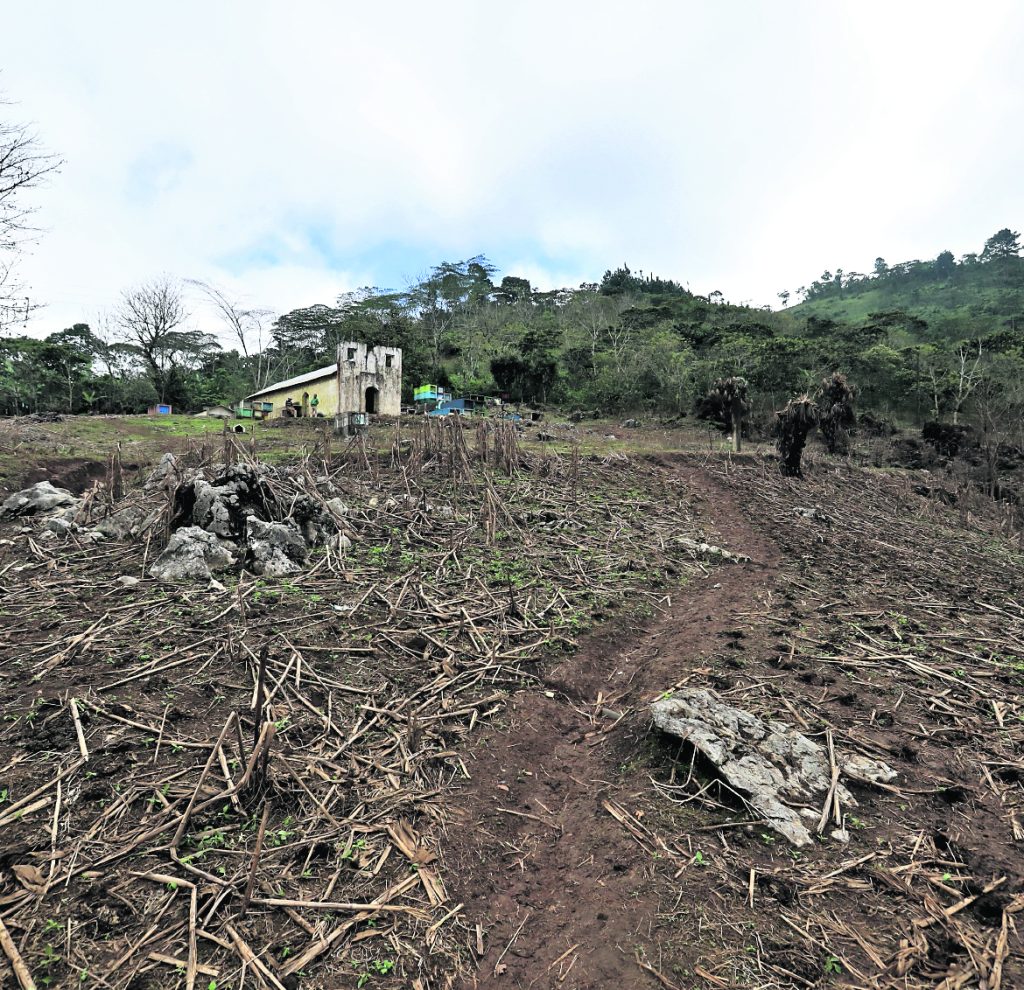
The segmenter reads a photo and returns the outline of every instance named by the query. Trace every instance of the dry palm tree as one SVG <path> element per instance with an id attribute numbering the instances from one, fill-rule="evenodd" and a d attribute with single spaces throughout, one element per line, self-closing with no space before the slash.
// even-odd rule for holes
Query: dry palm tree
<path id="1" fill-rule="evenodd" d="M 782 475 L 790 477 L 802 477 L 801 458 L 808 434 L 816 425 L 818 417 L 818 407 L 806 393 L 789 401 L 781 411 L 776 412 L 776 441 L 780 456 L 780 467 Z"/>

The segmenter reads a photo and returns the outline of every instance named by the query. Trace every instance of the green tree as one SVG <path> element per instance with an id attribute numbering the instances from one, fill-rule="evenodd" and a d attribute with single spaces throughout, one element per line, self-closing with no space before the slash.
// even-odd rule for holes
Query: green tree
<path id="1" fill-rule="evenodd" d="M 981 261 L 995 261 L 1018 257 L 1021 249 L 1020 242 L 1020 234 L 1008 228 L 1003 228 L 986 240 L 981 257 Z"/>

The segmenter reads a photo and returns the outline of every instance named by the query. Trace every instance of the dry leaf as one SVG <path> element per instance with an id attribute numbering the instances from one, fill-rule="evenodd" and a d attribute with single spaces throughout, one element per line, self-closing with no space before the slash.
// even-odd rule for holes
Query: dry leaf
<path id="1" fill-rule="evenodd" d="M 37 866 L 25 865 L 14 865 L 13 870 L 18 879 L 27 890 L 34 894 L 38 894 L 44 892 L 46 888 L 46 882 L 44 876 Z"/>

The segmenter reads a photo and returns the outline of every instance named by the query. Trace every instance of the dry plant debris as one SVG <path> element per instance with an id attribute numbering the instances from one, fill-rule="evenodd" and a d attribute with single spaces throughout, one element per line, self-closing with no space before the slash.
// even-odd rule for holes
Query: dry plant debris
<path id="1" fill-rule="evenodd" d="M 227 572 L 210 584 L 159 585 L 147 577 L 174 526 L 180 478 L 168 470 L 147 487 L 125 484 L 116 459 L 78 506 L 76 528 L 57 534 L 37 520 L 16 519 L 0 534 L 0 691 L 5 699 L 0 734 L 0 902 L 4 948 L 23 984 L 135 987 L 258 985 L 269 987 L 362 985 L 371 980 L 398 979 L 423 989 L 453 985 L 467 965 L 459 903 L 453 903 L 438 851 L 444 840 L 452 784 L 468 776 L 462 756 L 476 728 L 501 712 L 510 693 L 530 682 L 541 658 L 570 648 L 596 615 L 665 608 L 670 588 L 702 567 L 675 536 L 704 537 L 690 516 L 686 487 L 663 471 L 521 452 L 513 428 L 483 426 L 473 437 L 457 425 L 426 424 L 419 433 L 396 434 L 389 457 L 358 440 L 336 450 L 328 437 L 291 468 L 265 474 L 287 518 L 304 501 L 344 503 L 344 543 L 328 539 L 285 581 Z M 251 447 L 226 435 L 222 444 L 190 445 L 176 468 L 195 475 L 233 462 L 261 470 Z M 119 538 L 95 538 L 95 522 L 119 515 L 139 523 Z"/>

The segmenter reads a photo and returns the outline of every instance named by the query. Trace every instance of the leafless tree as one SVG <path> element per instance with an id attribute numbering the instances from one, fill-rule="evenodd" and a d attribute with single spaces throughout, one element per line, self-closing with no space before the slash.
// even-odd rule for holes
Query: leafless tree
<path id="1" fill-rule="evenodd" d="M 269 383 L 271 366 L 266 352 L 269 344 L 269 324 L 272 311 L 265 309 L 254 309 L 244 308 L 229 298 L 224 290 L 205 281 L 189 279 L 188 283 L 198 288 L 212 305 L 233 336 L 237 339 L 251 371 L 254 390 L 259 390 Z"/>
<path id="2" fill-rule="evenodd" d="M 958 363 L 954 373 L 954 393 L 953 424 L 958 424 L 961 410 L 982 379 L 980 368 L 982 356 L 982 344 L 980 338 L 977 342 L 977 350 L 975 354 L 973 344 L 965 343 L 958 348 L 957 355 Z"/>
<path id="3" fill-rule="evenodd" d="M 36 209 L 25 202 L 24 193 L 39 185 L 62 164 L 61 160 L 43 149 L 34 133 L 27 126 L 0 119 L 0 330 L 10 323 L 26 317 L 33 306 L 15 275 L 15 264 L 26 240 L 34 233 L 30 218 Z M 0 115 L 8 105 L 0 100 Z"/>
<path id="4" fill-rule="evenodd" d="M 124 292 L 113 317 L 127 341 L 138 348 L 161 400 L 165 398 L 167 376 L 179 347 L 181 334 L 176 330 L 188 317 L 178 284 L 165 275 Z"/>

